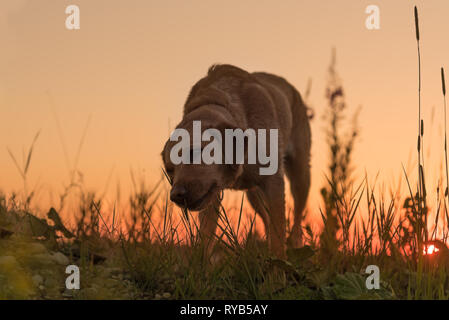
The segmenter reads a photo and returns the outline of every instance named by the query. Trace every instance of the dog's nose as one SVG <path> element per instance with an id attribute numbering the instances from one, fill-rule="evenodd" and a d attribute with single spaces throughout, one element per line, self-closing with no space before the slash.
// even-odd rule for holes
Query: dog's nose
<path id="1" fill-rule="evenodd" d="M 172 201 L 183 206 L 186 199 L 187 191 L 184 186 L 175 185 L 172 189 L 170 193 L 170 197 L 171 201 Z"/>

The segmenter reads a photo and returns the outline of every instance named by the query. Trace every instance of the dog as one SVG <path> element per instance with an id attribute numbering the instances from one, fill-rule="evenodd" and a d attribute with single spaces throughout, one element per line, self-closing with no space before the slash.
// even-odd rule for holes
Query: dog
<path id="1" fill-rule="evenodd" d="M 245 191 L 250 204 L 263 221 L 270 251 L 279 258 L 285 258 L 287 244 L 296 247 L 302 246 L 302 231 L 301 224 L 310 186 L 310 161 L 311 133 L 307 108 L 297 90 L 283 78 L 268 73 L 260 72 L 251 73 L 231 65 L 214 65 L 208 69 L 207 75 L 195 84 L 188 95 L 184 108 L 183 118 L 176 128 L 192 134 L 194 121 L 200 121 L 203 129 L 213 128 L 224 134 L 226 129 L 277 129 L 278 135 L 277 146 L 278 170 L 272 175 L 260 175 L 261 162 L 248 163 L 248 146 L 245 146 L 244 163 L 176 164 L 171 160 L 171 151 L 177 142 L 172 139 L 167 141 L 161 154 L 167 175 L 172 185 L 169 198 L 179 206 L 194 211 L 199 211 L 200 235 L 210 240 L 214 237 L 219 215 L 220 195 L 223 190 L 228 189 Z M 290 236 L 286 240 L 285 194 L 284 175 L 289 179 L 294 203 L 294 222 Z"/>

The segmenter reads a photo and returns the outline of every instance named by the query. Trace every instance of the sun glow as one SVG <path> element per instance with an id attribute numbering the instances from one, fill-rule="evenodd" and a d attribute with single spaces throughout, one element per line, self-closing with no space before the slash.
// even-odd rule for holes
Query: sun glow
<path id="1" fill-rule="evenodd" d="M 431 245 L 426 246 L 423 251 L 423 254 L 426 255 L 431 255 L 439 251 L 439 250 L 435 245 L 431 244 Z"/>

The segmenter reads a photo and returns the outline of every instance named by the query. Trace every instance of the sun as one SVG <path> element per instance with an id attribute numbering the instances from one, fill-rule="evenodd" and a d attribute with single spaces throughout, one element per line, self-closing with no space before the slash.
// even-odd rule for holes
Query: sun
<path id="1" fill-rule="evenodd" d="M 423 254 L 426 255 L 431 255 L 439 251 L 439 247 L 438 249 L 435 245 L 431 244 L 427 246 L 426 246 L 423 251 Z"/>

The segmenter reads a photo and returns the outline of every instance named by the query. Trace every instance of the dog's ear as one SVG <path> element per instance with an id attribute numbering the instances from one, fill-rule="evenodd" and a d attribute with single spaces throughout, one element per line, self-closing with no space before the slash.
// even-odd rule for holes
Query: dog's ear
<path id="1" fill-rule="evenodd" d="M 244 85 L 241 90 L 241 94 L 240 98 L 242 104 L 244 104 L 248 114 L 250 118 L 255 116 L 253 120 L 253 125 L 257 123 L 263 127 L 268 123 L 269 123 L 269 119 L 277 119 L 276 111 L 274 107 L 274 103 L 267 90 L 263 88 L 260 84 L 254 83 L 250 83 Z M 262 113 L 263 117 L 257 116 Z"/>
<path id="2" fill-rule="evenodd" d="M 160 153 L 163 162 L 165 165 L 166 157 L 167 148 L 169 141 L 168 139 L 165 143 L 163 148 L 161 154 Z"/>
<path id="3" fill-rule="evenodd" d="M 226 141 L 226 134 L 237 129 L 241 129 L 244 131 L 246 129 L 235 126 L 235 124 L 228 121 L 221 121 L 216 127 L 220 132 L 222 136 L 222 144 L 223 164 L 225 167 L 226 172 L 227 170 L 227 175 L 233 183 L 243 172 L 243 164 L 236 163 L 236 157 L 237 147 L 234 138 L 232 145 L 232 150 L 227 150 Z M 246 149 L 244 152 L 244 163 L 246 160 Z"/>
<path id="4" fill-rule="evenodd" d="M 243 164 L 233 164 L 229 165 L 226 165 L 226 172 L 227 170 L 229 172 L 229 176 L 232 177 L 232 182 L 234 182 L 242 175 L 243 171 Z"/>

